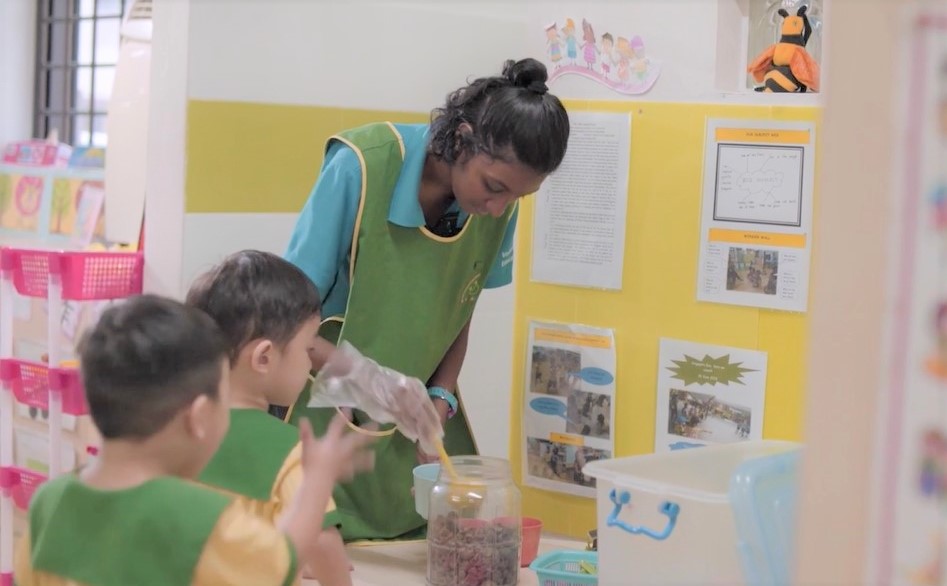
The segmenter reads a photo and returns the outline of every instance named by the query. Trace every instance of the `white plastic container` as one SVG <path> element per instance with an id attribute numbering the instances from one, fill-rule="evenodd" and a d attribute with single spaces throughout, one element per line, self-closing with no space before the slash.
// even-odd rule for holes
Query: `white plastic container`
<path id="1" fill-rule="evenodd" d="M 737 536 L 729 494 L 731 476 L 744 461 L 798 448 L 800 444 L 772 441 L 748 441 L 665 453 L 591 462 L 582 469 L 584 473 L 597 479 L 597 500 L 599 575 L 599 586 L 624 586 L 628 584 L 655 586 L 733 586 L 745 583 L 737 545 Z"/>

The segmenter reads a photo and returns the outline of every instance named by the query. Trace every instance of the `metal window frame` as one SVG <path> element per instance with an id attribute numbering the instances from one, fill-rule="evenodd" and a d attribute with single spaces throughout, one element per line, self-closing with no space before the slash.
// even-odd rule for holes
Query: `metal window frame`
<path id="1" fill-rule="evenodd" d="M 58 128 L 59 141 L 76 146 L 88 146 L 91 142 L 96 119 L 106 116 L 107 112 L 96 109 L 95 79 L 97 73 L 106 68 L 114 68 L 116 63 L 99 63 L 96 53 L 96 48 L 99 25 L 102 21 L 115 20 L 121 25 L 122 16 L 130 0 L 120 0 L 120 13 L 103 15 L 99 13 L 100 0 L 93 0 L 92 16 L 79 16 L 79 0 L 38 0 L 36 27 L 37 31 L 34 76 L 34 102 L 33 135 L 37 137 L 46 137 L 53 128 Z M 78 63 L 78 35 L 79 25 L 84 22 L 92 22 L 92 50 L 90 63 Z M 80 69 L 89 68 L 91 74 L 89 104 L 81 109 L 76 107 L 77 78 Z M 88 130 L 89 143 L 77 144 L 78 130 Z M 87 128 L 76 128 L 78 116 L 87 116 Z M 62 53 L 54 56 L 54 51 Z"/>

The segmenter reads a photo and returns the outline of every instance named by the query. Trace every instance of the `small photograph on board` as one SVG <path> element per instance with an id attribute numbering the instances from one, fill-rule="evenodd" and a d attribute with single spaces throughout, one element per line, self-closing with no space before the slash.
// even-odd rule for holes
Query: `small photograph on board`
<path id="1" fill-rule="evenodd" d="M 603 439 L 610 439 L 611 403 L 611 396 L 575 390 L 569 395 L 567 405 L 567 420 L 566 429 L 567 433 Z"/>
<path id="2" fill-rule="evenodd" d="M 733 291 L 771 295 L 775 295 L 777 291 L 777 282 L 779 259 L 779 251 L 731 247 L 729 250 L 727 270 L 727 291 Z"/>
<path id="3" fill-rule="evenodd" d="M 547 440 L 532 437 L 528 437 L 527 442 L 528 474 L 533 477 L 554 480 L 558 479 L 559 465 L 558 459 L 560 451 L 560 445 Z"/>
<path id="4" fill-rule="evenodd" d="M 716 443 L 731 443 L 747 439 L 750 433 L 752 418 L 752 413 L 750 407 L 720 401 L 714 395 L 676 389 L 671 389 L 668 407 L 668 434 L 686 438 Z"/>
<path id="5" fill-rule="evenodd" d="M 576 374 L 582 370 L 581 353 L 576 351 L 540 346 L 533 346 L 530 392 L 559 396 L 569 396 L 578 383 Z"/>
<path id="6" fill-rule="evenodd" d="M 585 465 L 591 462 L 611 458 L 611 451 L 587 447 L 582 447 L 566 446 L 567 454 L 567 462 L 572 458 L 571 468 L 573 473 L 574 483 L 581 486 L 595 488 L 596 484 L 595 479 L 585 475 L 582 471 Z"/>
<path id="7" fill-rule="evenodd" d="M 610 458 L 610 451 L 586 447 L 569 445 L 542 439 L 530 437 L 527 441 L 528 475 L 533 477 L 590 488 L 596 487 L 595 479 L 582 474 L 583 467 L 590 462 Z"/>

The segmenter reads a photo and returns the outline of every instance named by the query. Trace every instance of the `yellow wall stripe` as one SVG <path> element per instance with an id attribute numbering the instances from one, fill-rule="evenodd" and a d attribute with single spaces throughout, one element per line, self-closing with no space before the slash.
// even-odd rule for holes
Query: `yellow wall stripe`
<path id="1" fill-rule="evenodd" d="M 187 136 L 186 213 L 292 213 L 300 210 L 312 188 L 322 163 L 324 144 L 327 138 L 340 131 L 372 122 L 387 121 L 402 123 L 427 122 L 429 113 L 397 112 L 236 102 L 190 100 L 188 107 Z"/>

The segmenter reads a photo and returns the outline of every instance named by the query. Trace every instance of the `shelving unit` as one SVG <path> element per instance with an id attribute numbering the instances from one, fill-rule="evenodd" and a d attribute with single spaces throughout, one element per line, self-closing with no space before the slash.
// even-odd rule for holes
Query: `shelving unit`
<path id="1" fill-rule="evenodd" d="M 43 482 L 62 473 L 62 415 L 85 415 L 88 411 L 78 369 L 63 366 L 59 319 L 66 301 L 82 302 L 120 299 L 141 293 L 144 261 L 142 253 L 100 252 L 63 252 L 4 247 L 0 251 L 0 398 L 0 513 L 5 520 L 0 537 L 0 586 L 10 586 L 12 582 L 14 507 L 26 510 L 35 491 Z M 28 297 L 46 299 L 49 319 L 47 324 L 48 364 L 16 359 L 13 354 L 13 309 L 15 293 Z M 14 465 L 14 410 L 18 404 L 48 411 L 49 449 L 49 476 Z"/>

